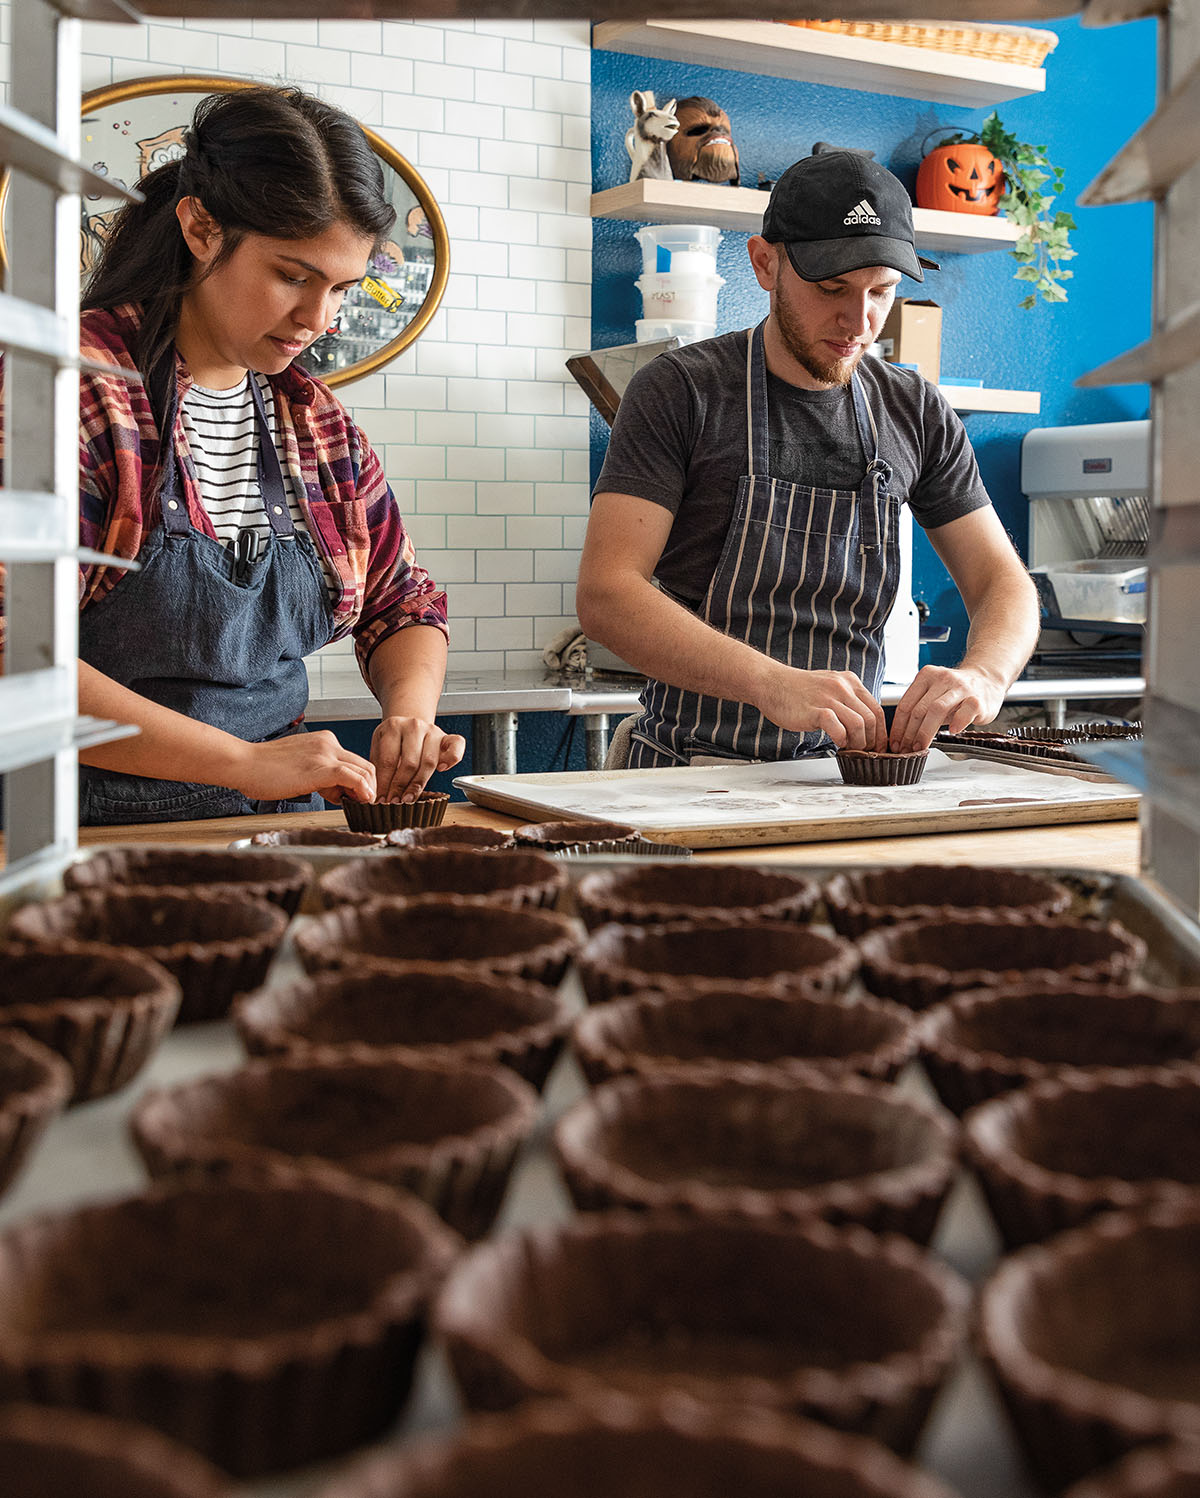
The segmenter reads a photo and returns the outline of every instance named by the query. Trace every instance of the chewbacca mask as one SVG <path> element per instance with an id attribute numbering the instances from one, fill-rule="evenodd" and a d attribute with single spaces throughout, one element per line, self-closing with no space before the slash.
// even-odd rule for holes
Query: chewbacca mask
<path id="1" fill-rule="evenodd" d="M 678 100 L 675 110 L 680 128 L 667 145 L 667 153 L 675 179 L 697 180 L 720 184 L 740 185 L 739 153 L 733 141 L 730 121 L 726 112 L 710 98 L 695 96 Z"/>

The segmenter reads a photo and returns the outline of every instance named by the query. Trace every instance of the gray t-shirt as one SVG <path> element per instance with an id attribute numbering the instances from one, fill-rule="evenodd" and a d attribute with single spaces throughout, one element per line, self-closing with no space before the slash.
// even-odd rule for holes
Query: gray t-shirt
<path id="1" fill-rule="evenodd" d="M 676 517 L 655 574 L 667 590 L 695 607 L 702 600 L 717 565 L 733 511 L 739 479 L 747 472 L 746 331 L 742 330 L 659 355 L 634 374 L 620 402 L 603 467 L 594 491 L 629 494 L 662 505 Z M 892 466 L 891 493 L 908 505 L 920 526 L 931 530 L 990 503 L 962 422 L 937 388 L 914 371 L 900 369 L 868 355 L 857 366 L 879 431 L 879 456 Z M 813 391 L 798 388 L 768 373 L 771 477 L 825 488 L 858 489 L 868 464 L 857 430 L 850 387 Z"/>

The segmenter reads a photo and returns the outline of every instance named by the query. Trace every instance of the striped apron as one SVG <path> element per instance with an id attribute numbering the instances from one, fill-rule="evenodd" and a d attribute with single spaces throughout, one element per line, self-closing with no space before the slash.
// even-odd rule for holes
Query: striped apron
<path id="1" fill-rule="evenodd" d="M 707 624 L 789 666 L 810 670 L 851 670 L 877 695 L 883 668 L 883 628 L 896 596 L 900 571 L 898 528 L 900 501 L 889 494 L 890 466 L 879 457 L 877 428 L 857 372 L 852 376 L 853 411 L 868 468 L 858 490 L 811 487 L 769 477 L 769 428 L 764 330 L 762 324 L 748 333 L 746 375 L 749 473 L 740 478 L 733 514 L 715 572 L 697 613 Z M 826 750 L 832 743 L 821 730 L 801 733 L 780 728 L 747 703 L 699 694 L 650 678 L 642 695 L 643 709 L 632 726 L 629 768 L 687 765 L 695 755 L 751 760 L 790 759 Z"/>

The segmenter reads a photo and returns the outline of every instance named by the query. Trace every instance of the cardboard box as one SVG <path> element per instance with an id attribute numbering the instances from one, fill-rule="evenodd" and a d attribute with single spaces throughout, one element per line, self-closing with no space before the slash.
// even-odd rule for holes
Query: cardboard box
<path id="1" fill-rule="evenodd" d="M 936 384 L 939 380 L 942 309 L 934 302 L 909 299 L 897 299 L 882 328 L 877 341 L 882 356 L 887 362 L 915 365 L 924 378 Z"/>

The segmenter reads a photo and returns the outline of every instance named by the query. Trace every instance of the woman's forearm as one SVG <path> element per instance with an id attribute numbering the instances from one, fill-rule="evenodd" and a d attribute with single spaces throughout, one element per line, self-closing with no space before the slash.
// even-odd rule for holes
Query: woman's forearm
<path id="1" fill-rule="evenodd" d="M 384 638 L 371 654 L 368 666 L 371 687 L 380 704 L 383 717 L 413 717 L 433 722 L 444 683 L 448 646 L 445 636 L 438 628 L 425 625 L 411 625 Z"/>

